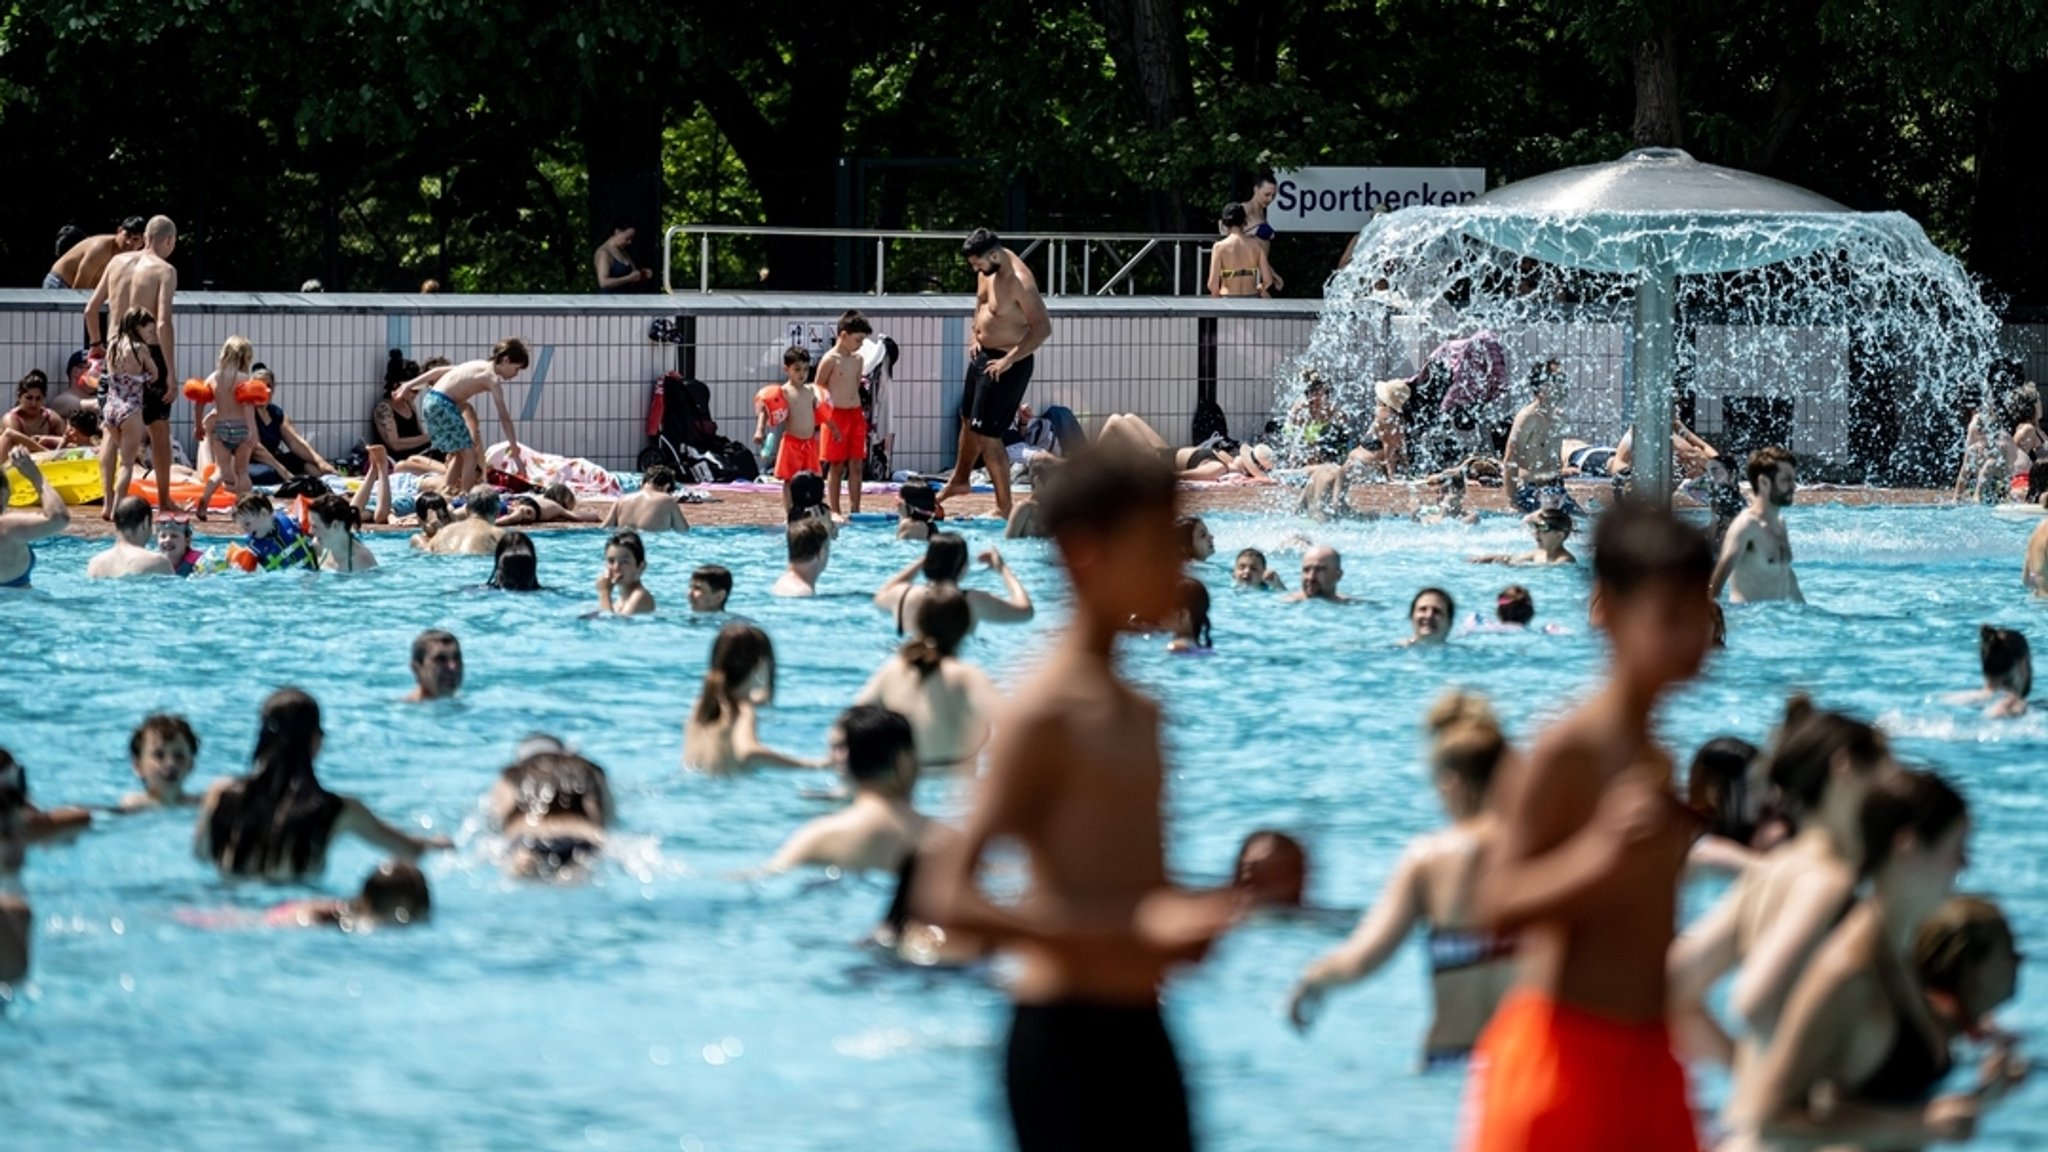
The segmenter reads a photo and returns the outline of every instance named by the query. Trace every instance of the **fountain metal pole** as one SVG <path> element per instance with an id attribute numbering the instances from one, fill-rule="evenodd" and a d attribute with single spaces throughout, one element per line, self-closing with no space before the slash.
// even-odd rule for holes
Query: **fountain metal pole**
<path id="1" fill-rule="evenodd" d="M 1632 372 L 1634 386 L 1633 494 L 1638 498 L 1669 506 L 1672 490 L 1672 408 L 1674 387 L 1676 275 L 1661 239 L 1653 236 L 1642 240 L 1642 261 L 1634 293 Z"/>

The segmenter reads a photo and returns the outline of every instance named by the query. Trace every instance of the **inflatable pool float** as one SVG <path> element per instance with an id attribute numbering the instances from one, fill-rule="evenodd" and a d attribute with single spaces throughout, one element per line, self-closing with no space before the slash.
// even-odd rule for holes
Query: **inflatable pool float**
<path id="1" fill-rule="evenodd" d="M 173 502 L 181 507 L 190 508 L 196 505 L 205 488 L 205 483 L 173 483 L 170 490 Z M 154 505 L 158 495 L 154 479 L 136 479 L 130 483 L 129 494 L 143 499 Z M 207 506 L 209 510 L 232 510 L 237 498 L 232 490 L 224 485 L 217 489 Z"/>
<path id="2" fill-rule="evenodd" d="M 97 502 L 102 498 L 103 490 L 98 458 L 95 454 L 65 459 L 58 453 L 50 459 L 39 459 L 37 463 L 47 484 L 56 490 L 68 506 Z M 34 506 L 38 501 L 33 487 L 11 468 L 6 471 L 10 486 L 9 503 L 11 507 Z"/>

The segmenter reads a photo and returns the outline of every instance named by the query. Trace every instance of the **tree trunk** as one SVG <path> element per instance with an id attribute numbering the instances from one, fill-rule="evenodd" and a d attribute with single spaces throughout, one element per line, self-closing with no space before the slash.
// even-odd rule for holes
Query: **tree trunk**
<path id="1" fill-rule="evenodd" d="M 2040 211 L 2038 189 L 2048 185 L 2048 154 L 2040 146 L 2040 110 L 2048 105 L 2048 68 L 2037 65 L 2023 72 L 2002 68 L 1995 78 L 1995 90 L 1979 120 L 1976 191 L 1970 222 L 1970 259 L 1972 266 L 2017 305 L 2048 306 L 2048 220 Z"/>
<path id="2" fill-rule="evenodd" d="M 1656 29 L 1637 43 L 1634 53 L 1634 67 L 1636 102 L 1632 135 L 1636 147 L 1682 147 L 1682 139 L 1676 55 L 1676 30 L 1668 16 L 1661 19 Z"/>
<path id="3" fill-rule="evenodd" d="M 571 255 L 584 256 L 573 265 L 581 270 L 572 290 L 595 292 L 597 287 L 587 257 L 619 224 L 630 224 L 637 233 L 632 249 L 636 264 L 660 272 L 662 234 L 669 223 L 662 218 L 662 144 L 665 110 L 660 101 L 645 96 L 614 102 L 587 101 L 577 127 L 588 174 L 586 201 L 588 244 L 574 244 Z M 635 291 L 659 291 L 658 278 Z"/>
<path id="4" fill-rule="evenodd" d="M 1179 5 L 1171 0 L 1093 0 L 1093 7 L 1103 25 L 1113 60 L 1139 103 L 1147 127 L 1158 132 L 1194 115 L 1195 105 L 1186 39 Z M 1180 191 L 1166 190 L 1151 197 L 1151 228 L 1177 230 L 1187 227 Z"/>

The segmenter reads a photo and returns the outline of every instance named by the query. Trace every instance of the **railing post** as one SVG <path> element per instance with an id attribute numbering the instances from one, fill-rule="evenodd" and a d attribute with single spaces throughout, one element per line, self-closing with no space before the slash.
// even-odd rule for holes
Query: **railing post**
<path id="1" fill-rule="evenodd" d="M 885 238 L 878 236 L 875 242 L 876 275 L 875 280 L 874 295 L 879 296 L 884 295 L 884 278 Z"/>
<path id="2" fill-rule="evenodd" d="M 700 237 L 700 292 L 704 294 L 710 294 L 709 269 L 711 254 L 711 235 L 707 232 Z"/>
<path id="3" fill-rule="evenodd" d="M 672 258 L 673 242 L 680 229 L 671 227 L 663 233 L 662 260 L 662 281 L 664 294 L 672 294 Z"/>
<path id="4" fill-rule="evenodd" d="M 1083 296 L 1092 295 L 1092 255 L 1093 241 L 1083 241 Z"/>
<path id="5" fill-rule="evenodd" d="M 1172 294 L 1178 296 L 1182 294 L 1183 273 L 1182 262 L 1183 244 L 1177 240 L 1174 244 Z"/>

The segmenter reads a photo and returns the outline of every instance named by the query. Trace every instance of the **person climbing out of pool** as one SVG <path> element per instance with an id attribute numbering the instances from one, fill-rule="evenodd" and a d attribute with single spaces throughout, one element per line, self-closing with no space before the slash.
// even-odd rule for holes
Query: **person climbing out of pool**
<path id="1" fill-rule="evenodd" d="M 506 499 L 504 509 L 496 519 L 498 527 L 507 527 L 546 523 L 599 523 L 604 517 L 594 511 L 578 508 L 578 500 L 573 489 L 559 482 L 545 486 L 535 493 L 517 493 Z M 674 507 L 672 495 L 669 502 Z"/>
<path id="2" fill-rule="evenodd" d="M 355 535 L 361 521 L 361 506 L 336 492 L 312 501 L 309 511 L 310 534 L 319 557 L 318 566 L 321 570 L 342 573 L 353 573 L 373 570 L 379 565 L 374 553 Z M 360 491 L 367 492 L 370 486 L 366 483 Z"/>
<path id="3" fill-rule="evenodd" d="M 318 779 L 313 766 L 324 742 L 319 707 L 311 697 L 296 688 L 282 688 L 265 700 L 249 775 L 213 784 L 201 801 L 195 832 L 195 853 L 227 876 L 301 882 L 323 872 L 328 850 L 336 834 L 354 834 L 378 849 L 408 858 L 453 845 L 445 836 L 414 836 L 379 819 L 357 799 L 329 792 Z"/>
<path id="4" fill-rule="evenodd" d="M 651 614 L 656 610 L 655 598 L 641 581 L 646 568 L 645 547 L 637 532 L 627 529 L 612 533 L 603 550 L 603 565 L 596 581 L 600 614 L 628 616 Z"/>
<path id="5" fill-rule="evenodd" d="M 1337 550 L 1328 546 L 1310 547 L 1302 558 L 1300 589 L 1288 595 L 1282 602 L 1295 603 L 1311 601 L 1323 601 L 1335 603 L 1352 603 L 1351 598 L 1342 594 L 1339 589 L 1343 574 L 1342 558 Z"/>
<path id="6" fill-rule="evenodd" d="M 532 537 L 515 529 L 505 531 L 499 540 L 494 554 L 493 569 L 486 586 L 490 590 L 516 592 L 537 592 L 546 590 L 538 578 L 536 545 Z"/>
<path id="7" fill-rule="evenodd" d="M 1175 612 L 1182 564 L 1175 540 L 1176 482 L 1161 461 L 1088 450 L 1071 458 L 1038 498 L 1073 590 L 1072 622 L 1004 718 L 964 831 L 933 852 L 920 869 L 911 911 L 942 930 L 967 932 L 1019 954 L 1006 1077 L 1010 1117 L 1022 1151 L 1087 1148 L 1187 1149 L 1193 1144 L 1181 1066 L 1159 1010 L 1159 993 L 1171 967 L 1197 960 L 1242 917 L 1250 901 L 1240 890 L 1193 891 L 1176 887 L 1166 876 L 1162 819 L 1166 773 L 1160 742 L 1160 708 L 1120 677 L 1114 658 L 1120 633 L 1156 626 Z M 996 904 L 979 887 L 984 854 L 998 839 L 1019 844 L 1029 869 L 1028 897 L 1016 904 Z"/>
<path id="8" fill-rule="evenodd" d="M 403 927 L 423 923 L 431 916 L 431 898 L 427 880 L 417 865 L 409 860 L 385 861 L 369 874 L 356 897 L 348 899 L 313 899 L 289 901 L 271 908 L 264 916 L 266 926 L 281 928 L 333 927 L 351 933 L 382 927 Z"/>
<path id="9" fill-rule="evenodd" d="M 1691 1152 L 1698 1147 L 1684 1071 L 1673 1054 L 1666 1018 L 1665 958 L 1677 918 L 1678 881 L 1699 822 L 1672 794 L 1672 760 L 1650 735 L 1650 720 L 1663 696 L 1698 674 L 1712 639 L 1707 585 L 1713 557 L 1703 536 L 1662 509 L 1625 502 L 1604 515 L 1595 529 L 1591 620 L 1610 640 L 1609 676 L 1594 696 L 1548 728 L 1525 756 L 1507 758 L 1494 784 L 1499 833 L 1480 870 L 1471 923 L 1481 931 L 1518 934 L 1516 982 L 1478 1042 L 1468 1088 L 1469 1152 L 1565 1147 L 1580 1152 Z"/>
<path id="10" fill-rule="evenodd" d="M 1234 559 L 1232 579 L 1233 587 L 1265 591 L 1286 589 L 1284 579 L 1276 572 L 1270 569 L 1265 554 L 1257 548 L 1248 547 L 1240 551 Z"/>
<path id="11" fill-rule="evenodd" d="M 827 524 L 815 518 L 808 517 L 788 525 L 786 532 L 787 567 L 770 589 L 770 595 L 778 597 L 806 598 L 816 596 L 818 580 L 829 564 L 832 534 Z"/>
<path id="12" fill-rule="evenodd" d="M 731 571 L 719 565 L 701 565 L 693 571 L 689 582 L 688 600 L 691 612 L 700 614 L 723 613 L 733 585 Z"/>
<path id="13" fill-rule="evenodd" d="M 641 489 L 623 496 L 608 509 L 600 521 L 600 528 L 629 528 L 644 534 L 655 532 L 689 532 L 690 526 L 679 505 L 674 491 L 677 481 L 676 472 L 666 464 L 654 464 L 643 473 Z"/>
<path id="14" fill-rule="evenodd" d="M 126 496 L 115 502 L 113 521 L 116 537 L 108 548 L 92 557 L 86 568 L 89 579 L 105 579 L 175 574 L 175 566 L 154 544 L 153 519 L 150 505 L 140 497 Z"/>
<path id="15" fill-rule="evenodd" d="M 1984 682 L 1982 689 L 1948 694 L 1942 698 L 1947 704 L 1985 705 L 1985 715 L 1997 718 L 2015 717 L 2026 714 L 2032 683 L 2030 647 L 2024 635 L 2016 630 L 1986 624 L 1980 627 L 1980 661 Z"/>
<path id="16" fill-rule="evenodd" d="M 793 510 L 791 483 L 800 473 L 817 473 L 822 465 L 819 458 L 821 409 L 825 406 L 824 394 L 811 380 L 811 362 L 808 350 L 792 345 L 783 355 L 784 380 L 779 389 L 783 409 L 786 413 L 773 470 L 774 476 L 784 484 L 784 510 Z"/>
<path id="17" fill-rule="evenodd" d="M 27 789 L 24 770 L 5 748 L 0 748 L 0 985 L 10 992 L 29 972 L 34 912 L 19 887 L 18 879 L 24 860 L 28 838 L 26 825 Z"/>
<path id="18" fill-rule="evenodd" d="M 847 514 L 858 515 L 861 509 L 864 464 L 867 456 L 868 422 L 861 404 L 862 342 L 873 333 L 870 323 L 858 310 L 848 310 L 838 321 L 834 345 L 825 352 L 818 365 L 815 386 L 824 396 L 824 407 L 820 412 L 819 459 L 826 468 L 827 499 L 833 518 L 841 520 L 840 487 L 850 479 Z"/>
<path id="19" fill-rule="evenodd" d="M 960 645 L 972 626 L 972 610 L 966 595 L 956 585 L 933 586 L 919 601 L 912 622 L 912 637 L 876 671 L 855 697 L 855 704 L 877 704 L 905 717 L 911 726 L 920 766 L 926 770 L 972 772 L 1001 704 L 1001 696 L 985 671 L 957 657 Z"/>
<path id="20" fill-rule="evenodd" d="M 965 538 L 953 532 L 935 532 L 930 535 L 924 557 L 911 563 L 885 581 L 872 598 L 877 609 L 894 616 L 899 636 L 907 633 L 907 623 L 916 619 L 919 602 L 932 590 L 943 587 L 959 588 L 968 570 L 969 551 Z M 1036 609 L 1029 593 L 995 548 L 982 551 L 978 561 L 1002 579 L 1006 594 L 1000 597 L 978 589 L 964 589 L 974 623 L 1019 623 L 1032 620 Z M 923 586 L 916 582 L 920 573 L 925 577 Z"/>
<path id="21" fill-rule="evenodd" d="M 1788 843 L 1752 861 L 1717 905 L 1687 929 L 1670 948 L 1671 1006 L 1694 1055 L 1745 1070 L 1771 1040 L 1793 986 L 1853 896 L 1862 851 L 1858 824 L 1866 797 L 1878 783 L 1899 770 L 1882 731 L 1841 713 L 1819 710 L 1803 695 L 1791 697 L 1767 760 L 1765 778 L 1797 832 Z M 1730 971 L 1738 971 L 1728 1006 L 1740 1026 L 1734 1047 L 1706 1010 L 1706 997 L 1715 983 Z"/>
<path id="22" fill-rule="evenodd" d="M 502 499 L 497 490 L 487 484 L 478 484 L 466 492 L 463 516 L 448 523 L 430 536 L 424 533 L 413 538 L 413 545 L 438 555 L 487 555 L 493 553 L 504 532 L 495 522 L 502 509 Z"/>
<path id="23" fill-rule="evenodd" d="M 934 491 L 925 480 L 914 479 L 900 486 L 898 493 L 898 522 L 896 538 L 900 540 L 928 540 L 934 529 L 938 514 Z"/>
<path id="24" fill-rule="evenodd" d="M 551 737 L 535 736 L 524 743 L 517 761 L 501 771 L 484 803 L 493 830 L 502 837 L 503 869 L 514 876 L 572 881 L 587 873 L 603 854 L 616 812 L 605 771 L 592 761 L 565 748 Z"/>
<path id="25" fill-rule="evenodd" d="M 1213 651 L 1213 635 L 1210 618 L 1210 597 L 1206 587 L 1198 580 L 1184 576 L 1179 585 L 1181 608 L 1173 617 L 1167 649 L 1170 653 L 1181 654 L 1207 653 Z"/>
<path id="26" fill-rule="evenodd" d="M 1710 581 L 1710 594 L 1717 599 L 1725 585 L 1732 603 L 1784 600 L 1805 603 L 1793 566 L 1793 554 L 1781 509 L 1793 505 L 1797 487 L 1795 456 L 1781 447 L 1772 446 L 1755 451 L 1748 462 L 1747 473 L 1753 494 L 1749 505 L 1731 521 Z"/>
<path id="27" fill-rule="evenodd" d="M 896 872 L 938 826 L 916 810 L 912 798 L 919 774 L 919 754 L 908 719 L 879 705 L 857 704 L 841 713 L 836 726 L 845 748 L 845 769 L 854 789 L 851 803 L 840 811 L 811 820 L 796 831 L 767 862 L 766 871 L 783 872 L 803 867 L 831 868 L 847 872 Z"/>
<path id="28" fill-rule="evenodd" d="M 1532 398 L 1514 417 L 1502 458 L 1503 481 L 1512 507 L 1524 513 L 1537 510 L 1539 494 L 1547 490 L 1564 491 L 1560 463 L 1563 441 L 1558 425 L 1564 380 L 1563 370 L 1558 359 L 1552 358 L 1532 366 L 1527 378 Z"/>
<path id="29" fill-rule="evenodd" d="M 1819 1146 L 1912 1147 L 1969 1140 L 1983 1112 L 2024 1075 L 2024 1066 L 2010 1049 L 1993 1051 L 1970 1091 L 1936 1096 L 1953 1066 L 1949 1043 L 1909 965 L 1918 929 L 1940 910 L 1965 862 L 1970 820 L 1966 802 L 1949 784 L 1930 772 L 1897 772 L 1875 786 L 1861 808 L 1861 895 L 1833 925 L 1790 991 L 1776 1032 L 1755 1061 L 1737 1075 L 1723 1118 L 1732 1133 L 1724 1148 L 1747 1150 Z"/>
<path id="30" fill-rule="evenodd" d="M 749 623 L 734 620 L 722 627 L 715 639 L 698 699 L 684 726 L 684 766 L 715 776 L 735 775 L 761 767 L 809 769 L 823 766 L 821 762 L 787 755 L 763 745 L 758 734 L 759 710 L 773 702 L 776 669 L 773 645 L 766 633 Z"/>
<path id="31" fill-rule="evenodd" d="M 1201 563 L 1214 555 L 1216 548 L 1214 536 L 1204 520 L 1198 516 L 1182 516 L 1176 520 L 1176 529 L 1184 558 L 1191 562 Z"/>
<path id="32" fill-rule="evenodd" d="M 1733 521 L 1748 505 L 1741 492 L 1734 462 L 1724 456 L 1716 455 L 1705 460 L 1703 475 L 1685 481 L 1680 487 L 1679 492 L 1708 507 L 1712 520 L 1709 527 L 1710 539 L 1717 550 L 1722 547 L 1728 530 Z"/>
<path id="33" fill-rule="evenodd" d="M 461 688 L 465 672 L 463 655 L 459 641 L 452 633 L 438 629 L 430 629 L 419 634 L 411 644 L 410 667 L 415 680 L 415 688 L 405 698 L 409 703 L 454 697 Z"/>
<path id="34" fill-rule="evenodd" d="M 431 369 L 395 389 L 393 395 L 408 400 L 418 397 L 417 405 L 434 448 L 448 456 L 447 488 L 459 492 L 484 478 L 482 455 L 469 423 L 474 416 L 471 400 L 487 391 L 495 404 L 508 446 L 509 467 L 517 471 L 522 453 L 516 426 L 503 387 L 532 363 L 526 344 L 517 338 L 505 338 L 494 345 L 488 358 Z"/>
<path id="35" fill-rule="evenodd" d="M 289 515 L 276 510 L 269 497 L 261 493 L 252 492 L 238 500 L 233 509 L 235 528 L 244 533 L 242 559 L 234 561 L 248 570 L 277 571 L 297 567 L 316 568 L 319 561 L 315 545 Z"/>
<path id="36" fill-rule="evenodd" d="M 1000 439 L 1022 403 L 1036 364 L 1034 354 L 1054 330 L 1032 270 L 991 231 L 979 227 L 966 238 L 961 248 L 967 263 L 978 273 L 964 394 L 959 413 L 960 431 L 953 474 L 936 496 L 938 503 L 969 492 L 971 475 L 978 463 L 985 468 L 994 489 L 996 514 L 1007 521 L 1012 509 L 1008 458 Z"/>
<path id="37" fill-rule="evenodd" d="M 1533 512 L 1528 519 L 1537 546 L 1528 552 L 1508 554 L 1497 553 L 1471 557 L 1469 562 L 1477 564 L 1500 564 L 1514 566 L 1541 566 L 1577 564 L 1579 559 L 1565 545 L 1575 527 L 1570 513 L 1561 508 Z"/>
<path id="38" fill-rule="evenodd" d="M 1287 1012 L 1297 1030 L 1311 1027 L 1327 990 L 1364 980 L 1388 962 L 1417 925 L 1425 926 L 1434 1008 L 1423 1051 L 1425 1066 L 1466 1059 L 1514 979 L 1515 940 L 1477 928 L 1471 916 L 1478 875 L 1498 835 L 1497 817 L 1486 806 L 1493 777 L 1510 748 L 1491 706 L 1481 696 L 1456 690 L 1440 698 L 1426 715 L 1432 783 L 1451 826 L 1411 839 L 1377 901 L 1343 945 L 1306 966 L 1290 997 Z"/>
<path id="39" fill-rule="evenodd" d="M 1426 646 L 1439 646 L 1447 643 L 1455 618 L 1455 603 L 1448 591 L 1435 587 L 1426 587 L 1414 595 L 1408 612 L 1411 634 L 1398 643 L 1400 647 Z"/>
<path id="40" fill-rule="evenodd" d="M 124 795 L 118 805 L 120 811 L 129 812 L 162 807 L 181 807 L 199 803 L 199 798 L 184 791 L 184 785 L 193 770 L 200 747 L 199 738 L 183 715 L 158 713 L 147 716 L 132 733 L 129 744 L 131 770 L 143 786 L 143 791 Z"/>

